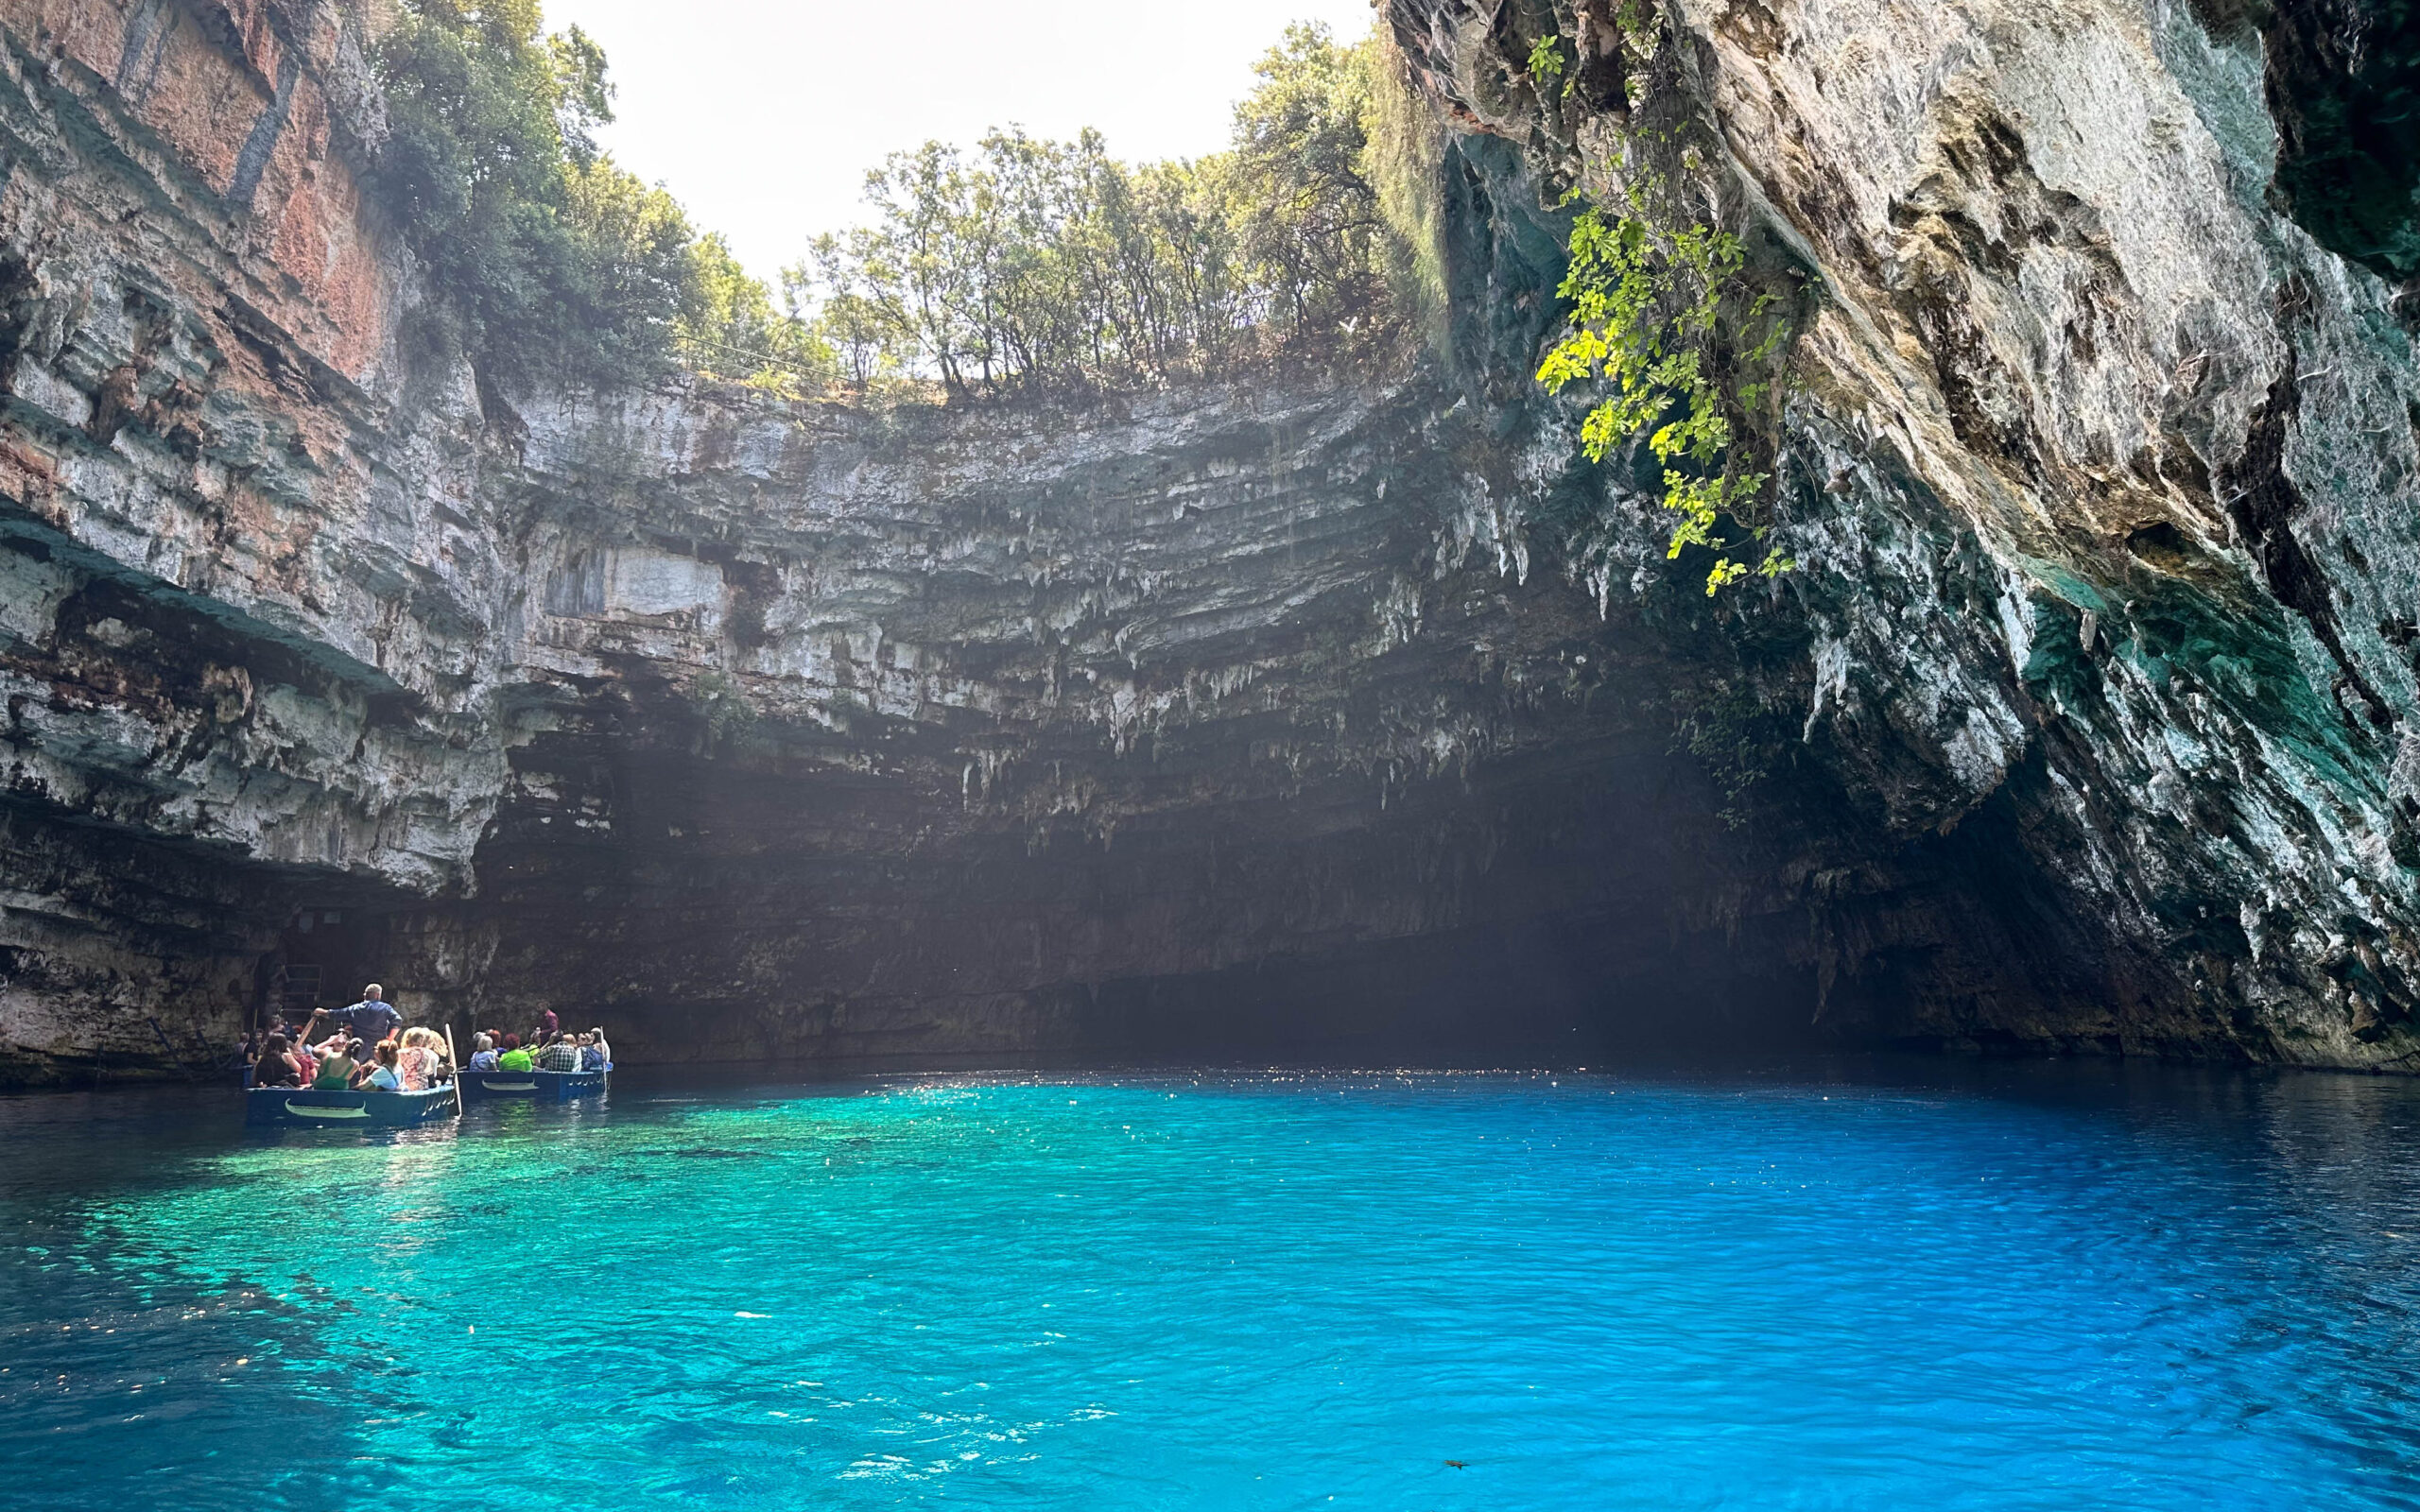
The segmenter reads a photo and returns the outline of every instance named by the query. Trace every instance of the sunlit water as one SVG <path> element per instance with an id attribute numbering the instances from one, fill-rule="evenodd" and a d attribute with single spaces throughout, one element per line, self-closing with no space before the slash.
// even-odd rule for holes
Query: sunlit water
<path id="1" fill-rule="evenodd" d="M 0 1100 L 0 1503 L 33 1508 L 364 1507 L 389 1496 L 442 1508 L 990 1506 L 1094 1508 L 2420 1507 L 2420 1086 L 2347 1077 L 1948 1065 L 1741 1075 L 905 1076 L 804 1088 L 623 1080 L 604 1106 L 475 1108 L 458 1132 L 244 1136 L 230 1097 L 137 1094 Z"/>

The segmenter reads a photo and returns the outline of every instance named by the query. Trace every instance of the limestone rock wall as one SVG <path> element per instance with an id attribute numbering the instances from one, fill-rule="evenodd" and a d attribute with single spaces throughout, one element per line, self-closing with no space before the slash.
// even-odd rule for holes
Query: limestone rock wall
<path id="1" fill-rule="evenodd" d="M 2409 41 L 2356 5 L 2320 29 L 2310 16 L 2078 0 L 2036 7 L 1679 2 L 1651 18 L 1667 28 L 1658 83 L 1687 92 L 1725 157 L 1702 172 L 1712 214 L 1789 249 L 1821 289 L 1794 363 L 1781 472 L 1786 544 L 1806 565 L 1775 593 L 1771 612 L 1806 627 L 1813 685 L 1802 697 L 1806 747 L 1860 799 L 1870 824 L 1906 837 L 2002 815 L 2027 866 L 2058 885 L 2057 911 L 2110 921 L 2112 1015 L 2200 1025 L 2256 1055 L 2342 1064 L 2408 1065 L 2414 1057 L 2413 617 L 2420 588 L 2413 504 L 2420 472 L 2420 307 L 2392 249 L 2411 219 L 2409 163 L 2372 163 L 2403 190 L 2347 241 L 2344 215 L 2297 221 L 2292 185 L 2311 182 L 2313 106 L 2411 64 Z M 1395 0 L 1396 33 L 1466 127 L 1506 139 L 1547 188 L 1615 197 L 1643 161 L 1625 123 L 1634 99 L 1610 6 Z M 1986 995 L 1913 1005 L 1950 1033 L 2036 1039 L 2048 1024 L 2032 1006 Z M 1563 92 L 1527 77 L 1528 49 L 1549 34 L 1576 42 L 1582 88 Z M 1541 467 L 1568 453 L 1548 427 Z M 1613 491 L 1608 518 L 1638 508 Z"/>
<path id="2" fill-rule="evenodd" d="M 155 1061 L 164 1052 L 153 1016 L 188 1026 L 177 1040 L 223 1044 L 253 998 L 255 968 L 288 908 L 277 872 L 355 876 L 421 890 L 460 886 L 505 765 L 488 713 L 499 662 L 489 618 L 505 594 L 492 524 L 471 519 L 475 437 L 454 373 L 409 392 L 394 338 L 417 295 L 405 260 L 360 189 L 364 146 L 383 129 L 356 13 L 334 5 L 93 1 L 0 9 L 0 656 L 9 824 L 0 1058 L 32 1075 L 66 1057 Z M 179 928 L 85 895 L 160 891 Z M 89 837 L 95 876 L 70 886 L 56 871 Z"/>

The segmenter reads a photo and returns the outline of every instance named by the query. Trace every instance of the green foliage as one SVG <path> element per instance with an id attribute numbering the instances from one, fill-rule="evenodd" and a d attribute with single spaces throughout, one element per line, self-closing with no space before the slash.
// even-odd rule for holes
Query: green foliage
<path id="1" fill-rule="evenodd" d="M 819 394 L 839 376 L 839 364 L 830 344 L 791 307 L 776 311 L 770 290 L 738 263 L 721 233 L 707 233 L 688 248 L 688 283 L 674 334 L 678 351 L 695 370 L 739 382 L 795 399 Z"/>
<path id="2" fill-rule="evenodd" d="M 1444 196 L 1441 171 L 1447 136 L 1440 115 L 1413 86 L 1390 40 L 1381 34 L 1363 43 L 1359 52 L 1370 87 L 1364 119 L 1363 175 L 1374 191 L 1387 233 L 1376 240 L 1383 286 L 1397 313 L 1418 321 L 1442 349 L 1446 306 Z"/>
<path id="3" fill-rule="evenodd" d="M 1260 84 L 1237 108 L 1230 150 L 1198 160 L 1130 164 L 1112 158 L 1097 132 L 1063 142 L 995 129 L 968 151 L 935 142 L 894 155 L 867 178 L 873 224 L 818 240 L 810 258 L 784 274 L 796 308 L 815 298 L 814 328 L 843 379 L 858 388 L 901 374 L 935 379 L 953 397 L 1143 386 L 1230 373 L 1277 358 L 1374 353 L 1395 340 L 1437 277 L 1434 175 L 1441 144 L 1414 121 L 1395 60 L 1378 38 L 1341 47 L 1322 26 L 1297 26 L 1255 66 Z"/>
<path id="4" fill-rule="evenodd" d="M 1663 507 L 1672 515 L 1668 558 L 1696 546 L 1718 554 L 1705 583 L 1709 596 L 1751 574 L 1749 560 L 1733 557 L 1736 531 L 1760 542 L 1768 532 L 1761 507 L 1769 474 L 1749 468 L 1742 442 L 1756 410 L 1772 397 L 1774 359 L 1789 331 L 1772 290 L 1756 291 L 1742 275 L 1746 256 L 1737 236 L 1703 223 L 1666 229 L 1648 211 L 1646 195 L 1634 192 L 1629 214 L 1608 216 L 1600 206 L 1585 210 L 1573 225 L 1568 269 L 1558 294 L 1569 303 L 1568 329 L 1541 365 L 1536 378 L 1556 394 L 1574 382 L 1597 379 L 1612 389 L 1582 420 L 1582 450 L 1594 462 L 1640 437 L 1662 469 Z M 1791 570 L 1794 561 L 1770 549 L 1753 571 L 1768 577 Z"/>
<path id="5" fill-rule="evenodd" d="M 689 700 L 706 726 L 710 740 L 721 741 L 753 725 L 759 715 L 738 680 L 720 671 L 708 671 L 700 675 L 689 687 Z"/>
<path id="6" fill-rule="evenodd" d="M 612 122 L 614 90 L 607 78 L 607 62 L 601 47 L 577 26 L 547 38 L 545 45 L 557 94 L 555 104 L 556 124 L 567 156 L 575 163 L 584 167 L 597 156 L 592 130 L 596 125 Z M 527 24 L 532 33 L 540 24 L 534 5 Z"/>
<path id="7" fill-rule="evenodd" d="M 1527 60 L 1527 71 L 1543 92 L 1564 74 L 1565 67 L 1564 45 L 1558 34 L 1547 34 L 1533 44 Z"/>
<path id="8" fill-rule="evenodd" d="M 1256 64 L 1257 88 L 1237 107 L 1230 149 L 1200 160 L 1132 164 L 1112 158 L 1097 132 L 1061 143 L 996 129 L 967 151 L 936 143 L 894 155 L 867 178 L 872 224 L 819 239 L 772 290 L 743 269 L 721 236 L 695 234 L 677 201 L 622 170 L 598 149 L 595 130 L 613 117 L 604 53 L 577 28 L 546 36 L 537 0 L 400 0 L 373 60 L 388 96 L 390 131 L 374 165 L 373 187 L 394 212 L 440 299 L 446 331 L 487 380 L 646 380 L 675 366 L 797 397 L 935 383 L 953 397 L 1148 386 L 1234 373 L 1278 359 L 1378 355 L 1396 350 L 1412 316 L 1442 307 L 1441 133 L 1380 35 L 1345 47 L 1322 27 L 1297 25 Z"/>
<path id="9" fill-rule="evenodd" d="M 824 291 L 811 329 L 832 355 L 838 376 L 859 393 L 900 375 L 898 353 L 913 340 L 876 280 L 868 274 L 882 253 L 872 232 L 861 228 L 845 233 L 825 233 L 812 245 L 811 259 L 783 270 L 784 300 L 790 318 L 803 324 L 818 285 Z"/>
<path id="10" fill-rule="evenodd" d="M 1385 225 L 1365 166 L 1371 92 L 1368 48 L 1340 48 L 1323 26 L 1289 25 L 1283 41 L 1254 66 L 1261 84 L 1236 108 L 1230 211 L 1266 302 L 1261 313 L 1288 340 L 1319 339 L 1377 312 L 1381 297 L 1373 252 Z"/>
<path id="11" fill-rule="evenodd" d="M 1651 60 L 1661 50 L 1662 41 L 1659 11 L 1653 0 L 1621 0 L 1615 12 L 1616 26 L 1629 54 L 1641 61 Z"/>
<path id="12" fill-rule="evenodd" d="M 1629 183 L 1619 207 L 1587 206 L 1574 223 L 1561 298 L 1567 302 L 1567 328 L 1536 374 L 1551 393 L 1586 380 L 1607 390 L 1582 421 L 1582 451 L 1594 462 L 1638 445 L 1654 459 L 1668 517 L 1668 558 L 1699 549 L 1714 555 L 1704 584 L 1709 597 L 1754 574 L 1771 578 L 1797 565 L 1776 548 L 1754 549 L 1767 538 L 1772 423 L 1778 409 L 1781 355 L 1792 329 L 1771 269 L 1753 269 L 1739 237 L 1703 220 L 1701 203 L 1678 185 L 1705 182 L 1710 130 L 1685 87 L 1657 0 L 1619 0 L 1612 18 L 1623 88 L 1630 108 L 1626 146 L 1615 170 Z M 1558 75 L 1566 58 L 1551 37 L 1530 50 L 1532 77 L 1550 52 Z"/>
<path id="13" fill-rule="evenodd" d="M 560 220 L 568 232 L 563 249 L 570 261 L 548 270 L 561 291 L 551 308 L 570 322 L 569 345 L 557 348 L 570 367 L 593 353 L 598 376 L 613 376 L 614 363 L 645 365 L 660 357 L 666 318 L 688 298 L 693 282 L 691 229 L 680 205 L 661 187 L 650 187 L 602 156 L 565 163 Z"/>
<path id="14" fill-rule="evenodd" d="M 408 241 L 458 320 L 458 338 L 486 374 L 507 378 L 550 368 L 604 377 L 660 363 L 670 320 L 685 289 L 688 231 L 678 206 L 597 156 L 592 132 L 612 114 L 602 50 L 578 30 L 544 38 L 536 0 L 403 0 L 374 59 L 387 95 L 389 131 L 374 164 L 373 188 L 397 214 Z"/>

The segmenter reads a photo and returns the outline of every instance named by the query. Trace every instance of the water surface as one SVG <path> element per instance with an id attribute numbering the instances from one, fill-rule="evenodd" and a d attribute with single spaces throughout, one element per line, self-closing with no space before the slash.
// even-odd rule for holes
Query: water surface
<path id="1" fill-rule="evenodd" d="M 948 1075 L 789 1087 L 624 1076 L 603 1106 L 475 1108 L 458 1130 L 245 1136 L 225 1095 L 137 1093 L 0 1099 L 0 1480 L 11 1505 L 342 1508 L 389 1495 L 468 1508 L 981 1506 L 1121 1508 L 2420 1507 L 2420 1086 L 2377 1078 L 2169 1072 L 2136 1065 L 1830 1064 L 1754 1074 Z"/>

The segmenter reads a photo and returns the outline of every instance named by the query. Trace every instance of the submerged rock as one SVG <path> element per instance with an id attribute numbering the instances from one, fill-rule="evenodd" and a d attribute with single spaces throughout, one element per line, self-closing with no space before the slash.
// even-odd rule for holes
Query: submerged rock
<path id="1" fill-rule="evenodd" d="M 0 200 L 0 1079 L 158 1073 L 205 1061 L 305 964 L 335 998 L 374 974 L 412 1011 L 517 1024 L 544 1005 L 608 1025 L 627 1059 L 916 1052 L 1562 1054 L 1653 1037 L 1999 1044 L 2401 1067 L 2413 1059 L 2414 585 L 2415 367 L 2391 225 L 2278 184 L 2279 122 L 2333 88 L 2250 23 L 2119 9 L 1684 8 L 1669 18 L 1690 89 L 1729 152 L 1710 172 L 1729 209 L 1815 276 L 1781 434 L 1782 533 L 1800 571 L 1712 602 L 1665 555 L 1652 501 L 1576 455 L 1577 411 L 1530 384 L 1560 276 L 1561 189 L 1609 184 L 1628 97 L 1616 79 L 1550 98 L 1523 81 L 1530 44 L 1610 17 L 1395 0 L 1394 30 L 1462 129 L 1445 161 L 1449 354 L 1429 371 L 1359 383 L 1304 378 L 1073 406 L 862 410 L 700 388 L 500 394 L 417 337 L 428 292 L 357 183 L 377 119 L 346 12 L 296 0 L 235 23 L 215 6 L 0 7 L 0 126 L 25 145 Z"/>

